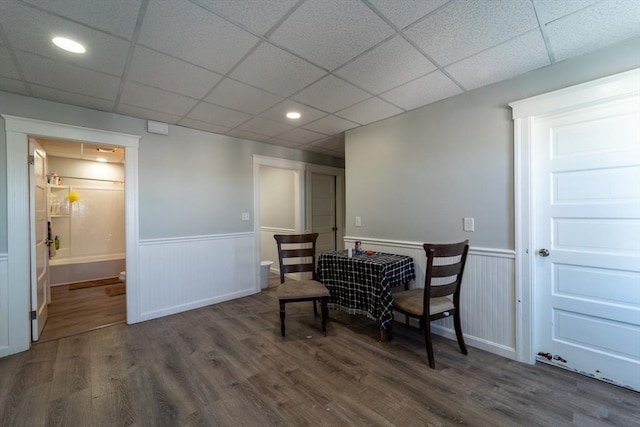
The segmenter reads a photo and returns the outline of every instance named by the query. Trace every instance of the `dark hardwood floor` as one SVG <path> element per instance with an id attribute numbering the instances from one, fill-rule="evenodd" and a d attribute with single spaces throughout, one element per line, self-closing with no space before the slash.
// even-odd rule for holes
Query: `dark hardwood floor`
<path id="1" fill-rule="evenodd" d="M 51 303 L 48 308 L 48 319 L 40 338 L 39 342 L 66 337 L 91 330 L 126 322 L 126 295 L 121 295 L 110 297 L 104 292 L 109 285 L 73 290 L 69 290 L 68 285 L 51 287 Z"/>
<path id="2" fill-rule="evenodd" d="M 377 326 L 367 319 L 330 310 L 327 337 L 320 333 L 320 317 L 315 318 L 310 303 L 287 304 L 287 337 L 280 337 L 278 307 L 274 287 L 244 298 L 129 326 L 122 324 L 34 345 L 30 351 L 0 359 L 0 426 L 62 425 L 67 426 L 183 426 L 194 425 L 247 426 L 308 426 L 387 425 L 409 426 L 444 425 L 499 426 L 541 425 L 546 426 L 640 426 L 640 394 L 573 373 L 544 365 L 528 366 L 470 347 L 468 357 L 459 353 L 456 341 L 435 337 L 436 370 L 429 369 L 421 333 L 396 323 L 394 341 L 379 343 Z"/>

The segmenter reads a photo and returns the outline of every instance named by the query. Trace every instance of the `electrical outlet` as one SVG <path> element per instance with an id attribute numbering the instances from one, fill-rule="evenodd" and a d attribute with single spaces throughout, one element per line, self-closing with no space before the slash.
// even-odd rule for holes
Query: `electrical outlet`
<path id="1" fill-rule="evenodd" d="M 360 216 L 356 216 L 355 219 L 355 226 L 357 227 L 361 227 L 362 223 L 361 221 L 361 217 Z"/>
<path id="2" fill-rule="evenodd" d="M 473 232 L 474 230 L 474 218 L 470 218 L 467 217 L 463 218 L 463 231 L 469 232 Z"/>
<path id="3" fill-rule="evenodd" d="M 250 219 L 250 213 L 246 212 L 243 212 L 241 215 L 242 221 L 249 221 Z"/>

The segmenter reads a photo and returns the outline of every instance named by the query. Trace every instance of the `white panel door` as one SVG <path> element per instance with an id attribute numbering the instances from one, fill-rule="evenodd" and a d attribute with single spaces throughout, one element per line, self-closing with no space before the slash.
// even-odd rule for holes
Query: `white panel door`
<path id="1" fill-rule="evenodd" d="M 535 273 L 535 349 L 538 360 L 571 369 L 616 384 L 640 391 L 640 100 L 637 96 L 593 107 L 587 107 L 537 120 L 534 129 L 534 159 L 533 168 L 535 207 L 534 237 L 536 254 Z"/>
<path id="2" fill-rule="evenodd" d="M 31 310 L 36 313 L 35 319 L 32 318 L 32 340 L 37 342 L 47 320 L 48 310 L 49 275 L 48 271 L 49 249 L 47 195 L 46 166 L 46 153 L 35 140 L 30 139 L 29 147 L 34 159 L 31 176 L 33 187 L 32 201 L 34 220 L 31 227 L 33 233 L 31 255 Z"/>
<path id="3" fill-rule="evenodd" d="M 313 172 L 311 176 L 312 183 L 312 203 L 311 207 L 312 213 L 312 232 L 319 234 L 316 246 L 318 253 L 336 250 L 336 180 L 335 176 L 318 173 Z"/>

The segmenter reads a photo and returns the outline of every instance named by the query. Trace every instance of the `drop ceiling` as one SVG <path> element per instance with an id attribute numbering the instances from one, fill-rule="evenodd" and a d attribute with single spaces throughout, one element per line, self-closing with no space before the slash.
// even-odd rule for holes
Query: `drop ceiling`
<path id="1" fill-rule="evenodd" d="M 154 0 L 1 0 L 0 5 L 0 90 L 252 140 L 344 158 L 344 132 L 430 103 L 503 80 L 640 35 L 640 0 Z M 73 38 L 86 46 L 87 54 L 75 55 L 59 50 L 50 41 L 56 34 Z M 286 111 L 297 110 L 303 115 L 297 122 L 285 118 Z"/>

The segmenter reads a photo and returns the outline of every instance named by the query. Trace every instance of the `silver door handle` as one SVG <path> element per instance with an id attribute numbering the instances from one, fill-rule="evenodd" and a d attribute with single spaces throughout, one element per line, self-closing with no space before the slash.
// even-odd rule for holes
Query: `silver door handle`
<path id="1" fill-rule="evenodd" d="M 548 257 L 550 254 L 549 250 L 543 248 L 538 251 L 538 255 L 542 257 Z"/>

